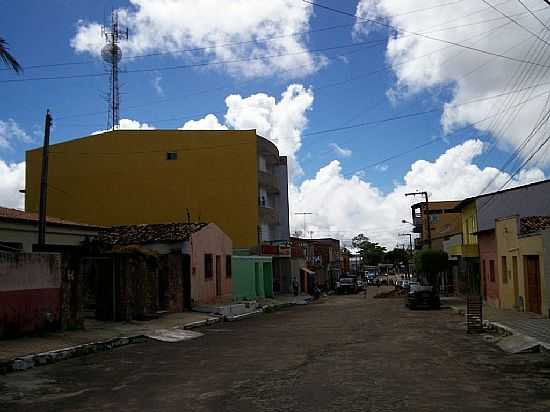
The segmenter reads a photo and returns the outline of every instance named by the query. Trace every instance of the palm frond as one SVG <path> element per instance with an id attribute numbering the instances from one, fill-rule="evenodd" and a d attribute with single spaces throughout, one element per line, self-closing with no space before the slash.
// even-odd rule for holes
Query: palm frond
<path id="1" fill-rule="evenodd" d="M 18 63 L 16 59 L 8 51 L 8 45 L 4 38 L 0 38 L 0 58 L 7 66 L 12 68 L 16 73 L 21 73 L 23 70 L 22 66 Z"/>

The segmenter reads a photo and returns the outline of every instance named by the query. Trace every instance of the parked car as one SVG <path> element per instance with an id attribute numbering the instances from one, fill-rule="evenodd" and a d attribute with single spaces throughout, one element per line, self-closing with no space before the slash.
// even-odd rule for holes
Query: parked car
<path id="1" fill-rule="evenodd" d="M 336 292 L 340 294 L 351 293 L 357 293 L 358 289 L 357 284 L 357 279 L 356 277 L 348 276 L 341 276 L 336 283 Z"/>
<path id="2" fill-rule="evenodd" d="M 432 285 L 417 283 L 419 282 L 411 282 L 409 290 L 407 294 L 407 305 L 410 309 L 414 309 L 420 306 L 427 307 L 435 309 L 440 307 L 440 301 L 439 296 L 433 289 Z"/>
<path id="3" fill-rule="evenodd" d="M 358 291 L 363 290 L 365 286 L 365 282 L 359 277 L 357 278 L 356 279 L 356 283 L 357 289 Z"/>

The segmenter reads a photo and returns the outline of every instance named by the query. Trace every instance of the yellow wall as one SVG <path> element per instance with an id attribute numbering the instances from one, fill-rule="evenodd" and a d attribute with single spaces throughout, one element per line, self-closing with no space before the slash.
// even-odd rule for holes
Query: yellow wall
<path id="1" fill-rule="evenodd" d="M 546 297 L 546 288 L 544 276 L 544 264 L 543 239 L 541 235 L 522 236 L 518 237 L 518 229 L 517 216 L 508 218 L 496 220 L 497 260 L 497 269 L 500 299 L 502 308 L 509 309 L 522 309 L 522 308 L 516 305 L 519 296 L 523 302 L 523 309 L 527 308 L 526 307 L 526 290 L 524 266 L 524 257 L 527 255 L 539 255 L 539 268 L 541 276 L 541 283 L 542 313 L 547 315 L 550 303 Z M 513 257 L 515 256 L 517 260 L 517 292 L 514 288 L 513 265 Z M 507 274 L 503 274 L 502 256 L 506 257 Z"/>
<path id="2" fill-rule="evenodd" d="M 216 223 L 233 241 L 234 248 L 256 247 L 258 218 L 257 150 L 255 131 L 119 130 L 65 142 L 51 146 L 49 168 L 48 215 L 91 224 L 110 225 L 187 221 L 186 208 L 191 212 L 191 219 Z M 41 148 L 26 152 L 26 211 L 38 212 L 41 160 Z M 178 160 L 166 161 L 166 152 L 177 152 Z"/>
<path id="3" fill-rule="evenodd" d="M 463 243 L 466 245 L 478 244 L 477 235 L 472 233 L 477 232 L 477 222 L 476 205 L 475 200 L 468 203 L 463 207 L 462 212 L 462 221 Z"/>

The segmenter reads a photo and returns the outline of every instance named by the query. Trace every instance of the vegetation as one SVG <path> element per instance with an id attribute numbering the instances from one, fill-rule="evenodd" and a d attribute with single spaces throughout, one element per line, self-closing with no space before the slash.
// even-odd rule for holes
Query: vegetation
<path id="1" fill-rule="evenodd" d="M 446 271 L 448 268 L 448 256 L 446 252 L 434 250 L 420 250 L 415 255 L 415 266 L 418 274 L 424 274 L 429 282 L 433 285 L 435 290 L 439 290 L 439 274 Z"/>
<path id="2" fill-rule="evenodd" d="M 21 66 L 12 54 L 8 52 L 8 44 L 4 39 L 0 37 L 0 58 L 5 65 L 9 67 L 17 73 L 21 73 L 23 70 Z"/>
<path id="3" fill-rule="evenodd" d="M 363 264 L 368 265 L 377 265 L 384 262 L 384 258 L 386 253 L 386 248 L 382 246 L 375 242 L 371 242 L 364 234 L 359 234 L 352 239 L 352 243 L 353 247 L 358 248 Z"/>

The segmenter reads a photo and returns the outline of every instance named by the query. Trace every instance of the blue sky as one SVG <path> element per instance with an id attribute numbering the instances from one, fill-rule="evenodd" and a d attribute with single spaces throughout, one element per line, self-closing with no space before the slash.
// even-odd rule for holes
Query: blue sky
<path id="1" fill-rule="evenodd" d="M 306 22 L 308 31 L 317 31 L 297 38 L 302 46 L 314 57 L 323 56 L 323 63 L 306 75 L 292 75 L 277 68 L 270 74 L 253 75 L 233 70 L 227 65 L 136 73 L 124 73 L 136 69 L 155 68 L 214 60 L 217 56 L 197 54 L 192 58 L 167 54 L 123 61 L 122 67 L 121 117 L 162 128 L 178 128 L 191 119 L 199 120 L 209 113 L 214 113 L 222 124 L 227 110 L 225 98 L 235 93 L 243 98 L 262 92 L 279 100 L 290 84 L 301 84 L 312 92 L 313 101 L 306 112 L 307 126 L 299 128 L 301 149 L 294 155 L 305 173 L 295 176 L 295 208 L 320 208 L 320 204 L 308 202 L 304 182 L 314 185 L 318 172 L 337 159 L 342 182 L 352 185 L 351 175 L 360 169 L 443 134 L 442 121 L 443 105 L 465 89 L 464 97 L 495 95 L 499 88 L 472 92 L 472 85 L 457 86 L 451 74 L 447 80 L 443 74 L 435 81 L 425 81 L 426 67 L 414 67 L 410 70 L 424 70 L 424 75 L 411 75 L 389 67 L 389 63 L 399 62 L 399 56 L 388 56 L 388 30 L 371 27 L 368 34 L 354 33 L 354 18 L 321 9 L 309 10 Z M 91 53 L 77 53 L 71 43 L 79 28 L 78 21 L 102 23 L 113 7 L 133 12 L 148 1 L 140 0 L 132 4 L 125 1 L 49 1 L 28 0 L 23 2 L 4 2 L 0 35 L 9 42 L 10 50 L 24 66 L 75 62 L 80 64 L 26 69 L 22 77 L 5 70 L 0 72 L 0 86 L 4 98 L 0 100 L 0 121 L 14 123 L 29 136 L 25 140 L 9 135 L 10 147 L 0 147 L 0 158 L 6 165 L 23 162 L 25 150 L 39 145 L 42 137 L 44 112 L 49 107 L 54 118 L 53 143 L 79 137 L 106 128 L 107 106 L 102 96 L 107 88 L 107 77 L 102 77 L 33 81 L 29 78 L 103 73 L 103 64 Z M 481 135 L 483 141 L 494 142 L 494 137 L 469 129 L 360 173 L 356 176 L 363 190 L 371 190 L 385 203 L 398 186 L 416 184 L 402 180 L 416 161 L 425 160 L 432 164 L 449 150 Z M 311 225 L 320 236 L 343 228 L 340 236 L 347 236 L 357 227 L 371 230 L 375 238 L 382 230 L 376 210 L 360 211 L 354 209 L 349 213 L 362 215 L 360 224 L 334 217 L 327 212 Z M 502 136 L 494 149 L 473 157 L 471 163 L 489 175 L 488 165 L 500 168 L 514 148 L 514 135 Z M 417 2 L 364 1 L 363 8 L 369 8 L 371 15 L 392 21 L 391 11 L 402 7 L 406 13 L 419 7 Z M 444 13 L 455 13 L 444 6 L 435 14 L 412 13 L 420 19 L 392 20 L 402 28 L 432 27 Z M 320 134 L 314 132 L 434 109 L 432 113 L 385 123 Z M 358 6 L 357 0 L 322 3 L 354 13 Z M 487 71 L 502 69 L 504 63 L 497 59 L 487 62 Z M 449 196 L 477 191 L 480 186 L 473 186 L 470 191 L 449 190 Z M 353 46 L 316 53 L 312 50 L 354 44 Z M 445 197 L 443 186 L 431 189 L 436 197 Z M 334 207 L 345 208 L 354 199 L 345 199 Z M 385 40 L 375 46 L 362 43 L 378 39 Z M 463 126 L 473 119 L 470 114 L 461 120 Z M 389 89 L 398 91 L 396 99 L 388 96 Z M 543 161 L 536 167 L 547 172 L 547 166 Z M 465 16 L 474 3 L 470 2 L 462 12 Z M 155 47 L 147 47 L 142 54 L 155 52 Z M 398 216 L 409 213 L 400 205 Z M 334 143 L 346 150 L 337 154 Z M 387 69 L 372 75 L 367 74 L 383 67 Z M 426 6 L 444 3 L 429 0 Z M 402 228 L 392 223 L 392 232 Z M 492 44 L 487 41 L 481 45 L 491 48 Z M 0 199 L 9 203 L 5 193 Z M 11 83 L 3 80 L 26 80 Z M 341 27 L 319 31 L 337 25 Z M 508 64 L 506 70 L 515 69 Z"/>

